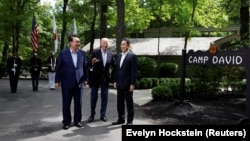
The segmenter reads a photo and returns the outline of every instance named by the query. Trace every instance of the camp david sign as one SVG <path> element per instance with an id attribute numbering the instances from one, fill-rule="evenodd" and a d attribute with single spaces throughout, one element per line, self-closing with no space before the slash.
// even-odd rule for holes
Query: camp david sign
<path id="1" fill-rule="evenodd" d="M 218 51 L 215 53 L 211 53 L 208 51 L 197 51 L 195 52 L 191 50 L 186 54 L 186 63 L 188 64 L 207 65 L 218 65 L 237 66 L 244 66 L 246 67 L 249 59 L 250 57 L 248 57 L 249 50 L 245 48 L 244 49 L 240 49 L 236 51 L 232 50 L 222 51 Z"/>
<path id="2" fill-rule="evenodd" d="M 191 49 L 187 54 L 184 49 L 183 51 L 183 55 L 185 59 L 186 64 L 193 65 L 220 65 L 227 66 L 246 67 L 247 71 L 246 98 L 246 109 L 247 121 L 250 122 L 250 67 L 250 47 L 245 48 L 241 48 L 237 50 L 230 50 L 222 51 L 218 50 L 216 46 L 211 46 L 208 51 L 200 51 L 200 50 L 195 52 Z M 184 86 L 185 82 L 183 78 L 182 83 L 180 84 L 183 88 Z M 181 77 L 184 78 L 185 74 Z M 244 121 L 245 119 L 241 120 Z"/>

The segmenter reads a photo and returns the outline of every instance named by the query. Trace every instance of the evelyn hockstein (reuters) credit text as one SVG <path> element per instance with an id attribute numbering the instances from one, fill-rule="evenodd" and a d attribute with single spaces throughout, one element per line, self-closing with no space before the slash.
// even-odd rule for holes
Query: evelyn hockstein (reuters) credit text
<path id="1" fill-rule="evenodd" d="M 168 137 L 183 136 L 191 136 L 195 137 L 196 136 L 206 136 L 206 138 L 213 137 L 240 137 L 245 138 L 246 134 L 246 130 L 244 129 L 235 131 L 233 130 L 227 130 L 229 129 L 223 130 L 207 129 L 204 131 L 196 129 L 190 130 L 191 129 L 181 130 L 178 129 L 174 130 L 168 130 L 164 129 L 152 130 L 151 131 L 144 129 L 140 130 L 126 129 L 126 133 L 125 133 L 127 137 L 145 137 L 143 138 L 155 137 L 170 136 Z"/>

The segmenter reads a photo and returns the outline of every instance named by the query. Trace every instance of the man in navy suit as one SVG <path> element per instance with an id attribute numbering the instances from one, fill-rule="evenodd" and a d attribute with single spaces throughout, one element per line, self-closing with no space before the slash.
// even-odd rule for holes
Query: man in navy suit
<path id="1" fill-rule="evenodd" d="M 121 42 L 121 49 L 122 53 L 118 54 L 117 59 L 117 61 L 115 71 L 114 88 L 118 89 L 117 90 L 117 102 L 118 120 L 112 123 L 114 125 L 122 124 L 125 123 L 125 106 L 126 104 L 127 112 L 127 125 L 132 125 L 134 117 L 133 92 L 133 91 L 135 87 L 137 72 L 137 58 L 135 54 L 129 51 L 130 45 L 130 41 L 124 38 Z"/>
<path id="2" fill-rule="evenodd" d="M 112 76 L 114 69 L 115 65 L 115 61 L 113 53 L 108 50 L 108 39 L 106 38 L 102 38 L 100 42 L 100 48 L 93 51 L 92 55 L 91 56 L 90 68 L 89 83 L 88 83 L 91 88 L 91 101 L 90 99 L 91 105 L 91 111 L 90 116 L 88 120 L 88 122 L 92 122 L 96 113 L 95 111 L 96 105 L 98 98 L 98 89 L 101 88 L 101 104 L 100 115 L 100 119 L 105 122 L 107 121 L 106 114 L 107 107 L 108 101 L 108 91 L 109 83 L 113 83 Z"/>
<path id="3" fill-rule="evenodd" d="M 81 124 L 82 114 L 81 110 L 82 104 L 82 90 L 83 86 L 86 82 L 86 74 L 87 74 L 85 70 L 85 52 L 79 49 L 80 45 L 80 40 L 77 35 L 71 35 L 69 38 L 69 44 L 70 48 L 65 49 L 61 51 L 60 52 L 57 60 L 56 69 L 55 84 L 55 88 L 58 89 L 61 85 L 62 95 L 62 107 L 63 119 L 62 121 L 63 125 L 63 129 L 68 129 L 70 126 L 72 119 L 71 114 L 71 110 L 70 110 L 72 98 L 74 99 L 74 117 L 73 119 L 75 126 L 80 127 L 84 126 Z"/>

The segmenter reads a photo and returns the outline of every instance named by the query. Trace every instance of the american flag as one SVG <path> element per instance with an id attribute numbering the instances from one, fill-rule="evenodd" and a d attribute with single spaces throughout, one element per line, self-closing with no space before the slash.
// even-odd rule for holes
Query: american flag
<path id="1" fill-rule="evenodd" d="M 31 41 L 32 47 L 35 53 L 36 51 L 37 53 L 38 47 L 38 32 L 37 27 L 36 18 L 33 14 L 32 25 Z"/>

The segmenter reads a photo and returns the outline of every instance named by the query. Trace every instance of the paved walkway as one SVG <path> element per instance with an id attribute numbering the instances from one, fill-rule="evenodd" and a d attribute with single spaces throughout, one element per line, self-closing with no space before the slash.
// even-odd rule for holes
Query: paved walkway
<path id="1" fill-rule="evenodd" d="M 61 122 L 62 120 L 61 105 L 62 107 L 61 90 L 49 90 L 47 80 L 40 80 L 39 85 L 39 89 L 36 93 L 32 91 L 31 80 L 19 80 L 18 89 L 16 94 L 10 93 L 9 83 L 9 79 L 0 79 L 0 141 L 5 141 L 74 141 L 121 141 L 121 125 L 113 126 L 110 124 L 117 119 L 116 102 L 116 92 L 114 89 L 110 89 L 109 100 L 107 114 L 108 122 L 103 122 L 99 120 L 100 116 L 99 112 L 100 108 L 100 98 L 98 101 L 96 112 L 95 121 L 91 123 L 87 123 L 90 110 L 90 88 L 85 88 L 83 96 L 83 118 L 84 128 L 78 128 L 74 126 L 67 130 L 63 130 Z M 134 92 L 135 108 L 135 118 L 134 123 L 135 125 L 140 124 L 154 124 L 155 122 L 145 117 L 140 109 L 139 105 L 143 105 L 151 100 L 151 90 L 137 90 Z"/>

